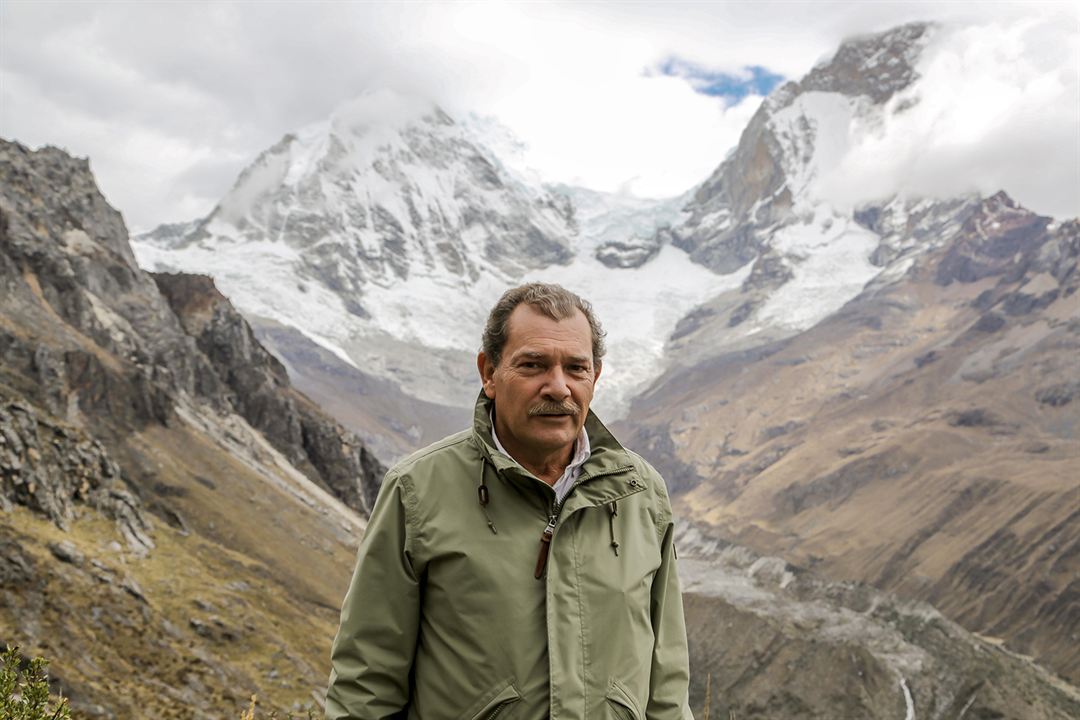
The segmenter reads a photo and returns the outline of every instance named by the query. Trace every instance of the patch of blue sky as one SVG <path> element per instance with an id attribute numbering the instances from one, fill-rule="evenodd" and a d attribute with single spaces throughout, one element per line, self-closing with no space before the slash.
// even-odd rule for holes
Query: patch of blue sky
<path id="1" fill-rule="evenodd" d="M 758 65 L 744 66 L 741 71 L 734 73 L 714 71 L 676 57 L 671 57 L 656 65 L 655 72 L 661 75 L 681 78 L 687 81 L 695 91 L 706 95 L 724 98 L 735 104 L 750 94 L 767 96 L 775 87 L 785 80 L 783 76 Z"/>

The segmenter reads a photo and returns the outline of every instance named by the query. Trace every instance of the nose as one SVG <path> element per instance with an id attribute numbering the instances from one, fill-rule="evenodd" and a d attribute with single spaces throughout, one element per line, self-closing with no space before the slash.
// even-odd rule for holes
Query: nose
<path id="1" fill-rule="evenodd" d="M 570 397 L 570 389 L 563 371 L 562 367 L 557 364 L 555 364 L 548 373 L 542 392 L 546 398 L 560 402 Z"/>

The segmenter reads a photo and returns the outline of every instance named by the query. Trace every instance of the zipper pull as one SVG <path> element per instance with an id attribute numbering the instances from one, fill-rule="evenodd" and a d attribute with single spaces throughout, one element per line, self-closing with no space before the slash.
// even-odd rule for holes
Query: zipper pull
<path id="1" fill-rule="evenodd" d="M 539 580 L 543 575 L 555 526 L 557 521 L 557 515 L 552 514 L 548 524 L 544 529 L 540 541 L 540 545 L 534 577 Z"/>

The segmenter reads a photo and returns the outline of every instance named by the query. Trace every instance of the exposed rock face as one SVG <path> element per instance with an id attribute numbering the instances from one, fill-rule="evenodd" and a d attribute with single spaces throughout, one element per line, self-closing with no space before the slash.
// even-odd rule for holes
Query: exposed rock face
<path id="1" fill-rule="evenodd" d="M 923 23 L 910 23 L 879 34 L 850 39 L 843 43 L 831 60 L 812 69 L 797 85 L 798 91 L 805 92 L 815 91 L 836 92 L 851 96 L 867 96 L 876 104 L 884 103 L 900 91 L 911 85 L 918 77 L 914 64 L 929 34 L 930 25 Z M 791 93 L 795 88 L 789 88 L 782 92 Z"/>
<path id="2" fill-rule="evenodd" d="M 597 259 L 608 267 L 627 268 L 633 268 L 640 267 L 656 256 L 664 243 L 668 241 L 663 232 L 649 238 L 632 237 L 625 241 L 610 241 L 599 246 L 595 253 Z"/>
<path id="3" fill-rule="evenodd" d="M 939 265 L 936 281 L 943 286 L 955 281 L 973 283 L 987 277 L 1003 275 L 1010 269 L 1021 272 L 1032 263 L 1045 241 L 1046 229 L 1052 219 L 1036 215 L 1016 205 L 1004 192 L 1000 192 L 978 207 L 966 221 L 957 242 L 953 243 Z"/>
<path id="4" fill-rule="evenodd" d="M 0 257 L 0 272 L 5 292 L 4 311 L 10 317 L 39 316 L 42 323 L 57 325 L 52 313 L 103 350 L 134 367 L 150 382 L 177 390 L 192 391 L 196 373 L 202 370 L 197 353 L 149 278 L 135 263 L 120 214 L 108 206 L 95 185 L 86 160 L 78 160 L 50 147 L 34 153 L 17 144 L 4 142 L 0 147 L 0 174 L 4 181 L 0 227 L 4 251 Z"/>
<path id="5" fill-rule="evenodd" d="M 228 389 L 228 403 L 297 467 L 356 509 L 366 513 L 373 505 L 384 468 L 357 437 L 331 421 L 308 400 L 292 390 L 284 366 L 259 343 L 249 325 L 217 289 L 210 277 L 184 274 L 155 274 L 154 280 L 176 313 L 185 330 L 196 342 Z"/>
<path id="6" fill-rule="evenodd" d="M 34 154 L 18 144 L 0 143 L 0 285 L 3 289 L 0 308 L 6 321 L 0 327 L 0 345 L 4 360 L 0 368 L 0 388 L 9 402 L 0 413 L 7 454 L 3 495 L 42 513 L 62 527 L 69 525 L 76 500 L 116 518 L 129 542 L 143 550 L 153 546 L 138 500 L 120 483 L 120 472 L 102 445 L 86 432 L 86 423 L 94 424 L 94 433 L 108 442 L 117 427 L 135 428 L 169 421 L 176 392 L 192 387 L 198 363 L 185 336 L 151 281 L 136 267 L 119 214 L 107 205 L 95 186 L 87 164 L 50 147 Z M 10 403 L 11 396 L 25 399 Z"/>
<path id="7" fill-rule="evenodd" d="M 28 586 L 32 586 L 36 574 L 35 561 L 27 555 L 19 543 L 12 539 L 0 537 L 0 589 L 7 590 L 25 591 Z"/>
<path id="8" fill-rule="evenodd" d="M 759 293 L 775 290 L 793 278 L 792 265 L 780 254 L 771 249 L 759 255 L 752 265 L 750 274 L 744 282 L 742 288 L 743 293 L 750 293 L 754 291 Z"/>
<path id="9" fill-rule="evenodd" d="M 754 259 L 765 245 L 761 231 L 787 215 L 792 199 L 789 193 L 781 199 L 779 194 L 785 183 L 781 161 L 782 149 L 769 127 L 769 114 L 764 104 L 755 114 L 742 134 L 733 155 L 723 162 L 708 180 L 699 187 L 687 209 L 691 215 L 682 225 L 674 229 L 674 244 L 690 253 L 694 260 L 720 273 L 730 273 Z M 778 197 L 775 206 L 758 207 L 759 199 Z"/>
<path id="10" fill-rule="evenodd" d="M 88 439 L 82 432 L 38 415 L 31 406 L 14 401 L 0 407 L 0 507 L 9 511 L 11 502 L 26 506 L 46 516 L 64 530 L 73 520 L 76 503 L 94 508 L 115 521 L 131 548 L 139 553 L 153 549 L 150 525 L 137 498 L 125 489 L 120 480 L 120 469 L 99 441 Z"/>
<path id="11" fill-rule="evenodd" d="M 3 143 L 0 156 L 5 191 L 0 201 L 4 250 L 0 255 L 0 281 L 5 285 L 4 314 L 27 328 L 0 327 L 0 345 L 4 350 L 3 380 L 48 411 L 89 428 L 108 443 L 149 423 L 169 423 L 177 404 L 194 400 L 222 413 L 238 412 L 306 474 L 362 513 L 369 509 L 384 470 L 356 437 L 341 428 L 290 387 L 284 368 L 258 344 L 249 326 L 206 278 L 185 277 L 154 279 L 136 266 L 120 215 L 108 207 L 95 186 L 87 163 L 50 148 L 34 153 L 14 143 Z"/>
<path id="12" fill-rule="evenodd" d="M 884 268 L 896 261 L 943 245 L 960 231 L 970 216 L 980 205 L 979 198 L 970 197 L 951 200 L 930 199 L 908 200 L 896 198 L 883 205 L 865 205 L 854 213 L 854 221 L 878 234 L 881 240 L 870 259 L 873 264 Z"/>
<path id="13" fill-rule="evenodd" d="M 112 425 L 133 428 L 152 423 L 168 424 L 173 414 L 175 395 L 163 380 L 172 378 L 167 368 L 122 363 L 79 342 L 58 346 L 41 343 L 18 331 L 0 327 L 0 349 L 5 357 L 0 369 L 0 378 L 16 390 L 16 395 L 26 398 L 53 415 L 78 425 L 95 416 L 110 418 L 111 424 L 99 428 L 100 433 L 109 433 Z M 47 332 L 51 330 L 47 315 L 37 327 Z M 20 299 L 15 293 L 9 298 L 16 302 Z"/>

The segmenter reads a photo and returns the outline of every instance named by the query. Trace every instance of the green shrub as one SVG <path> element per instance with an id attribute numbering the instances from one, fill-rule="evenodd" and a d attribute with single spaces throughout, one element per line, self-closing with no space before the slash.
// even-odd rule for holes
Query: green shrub
<path id="1" fill-rule="evenodd" d="M 50 710 L 50 696 L 46 670 L 48 661 L 43 658 L 36 658 L 31 660 L 26 670 L 22 669 L 21 657 L 17 647 L 7 646 L 6 650 L 0 657 L 0 718 L 7 720 L 70 720 L 70 711 L 67 700 L 61 696 L 57 700 L 54 708 Z"/>

